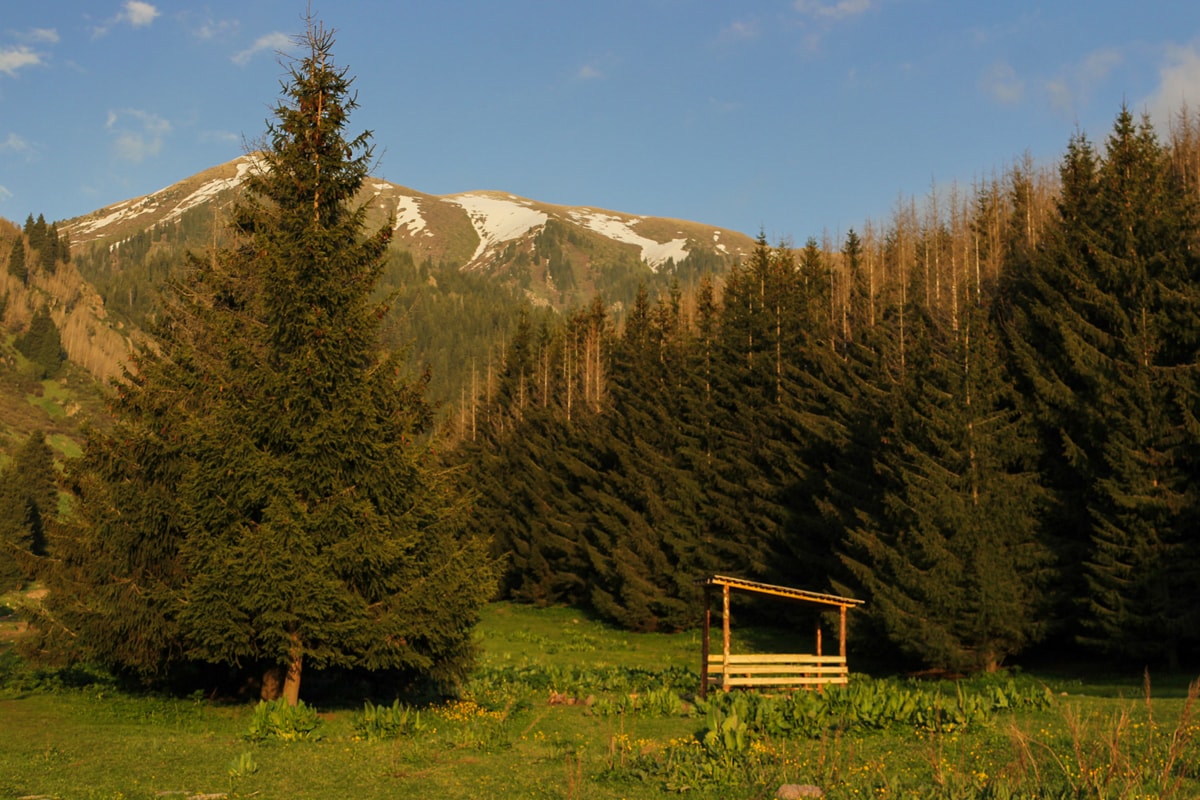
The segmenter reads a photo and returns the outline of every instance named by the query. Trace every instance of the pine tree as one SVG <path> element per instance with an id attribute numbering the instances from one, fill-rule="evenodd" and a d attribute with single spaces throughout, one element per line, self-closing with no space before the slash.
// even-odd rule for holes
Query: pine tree
<path id="1" fill-rule="evenodd" d="M 39 220 L 42 224 L 41 245 L 39 255 L 39 266 L 44 274 L 54 274 L 59 256 L 60 239 L 56 222 L 46 227 L 40 215 Z"/>
<path id="2" fill-rule="evenodd" d="M 1057 222 L 1046 231 L 1041 246 L 1013 265 L 1011 349 L 1026 389 L 1036 402 L 1046 453 L 1045 473 L 1059 500 L 1056 528 L 1082 534 L 1061 543 L 1064 563 L 1078 566 L 1068 575 L 1085 603 L 1083 641 L 1117 654 L 1177 662 L 1182 648 L 1198 639 L 1196 571 L 1200 556 L 1192 531 L 1198 510 L 1194 496 L 1197 400 L 1200 395 L 1200 327 L 1200 263 L 1193 247 L 1199 228 L 1195 204 L 1145 121 L 1138 127 L 1128 110 L 1121 110 L 1101 158 L 1084 136 L 1075 137 L 1062 164 L 1062 191 Z"/>
<path id="3" fill-rule="evenodd" d="M 27 282 L 27 269 L 25 261 L 25 248 L 23 238 L 17 235 L 10 252 L 7 267 L 8 274 L 12 276 L 24 284 Z"/>
<path id="4" fill-rule="evenodd" d="M 47 306 L 42 305 L 34 315 L 27 330 L 16 342 L 17 349 L 35 364 L 38 370 L 38 378 L 42 379 L 55 376 L 61 368 L 64 358 L 60 334 L 51 317 Z"/>
<path id="5" fill-rule="evenodd" d="M 6 592 L 20 587 L 26 575 L 19 561 L 20 554 L 29 551 L 32 545 L 26 524 L 26 508 L 23 495 L 20 491 L 19 481 L 14 467 L 10 465 L 0 470 L 0 592 Z"/>
<path id="6" fill-rule="evenodd" d="M 781 365 L 783 340 L 781 324 L 792 301 L 795 272 L 790 256 L 770 247 L 762 233 L 749 260 L 730 271 L 726 281 L 713 347 L 711 454 L 704 477 L 706 499 L 704 540 L 711 543 L 715 558 L 736 574 L 766 578 L 775 563 L 773 548 L 785 512 L 775 485 L 773 451 L 780 441 Z"/>
<path id="7" fill-rule="evenodd" d="M 872 615 L 883 623 L 893 641 L 902 649 L 938 669 L 994 671 L 1003 661 L 1046 633 L 1044 613 L 1051 555 L 1037 524 L 1045 492 L 1038 486 L 1026 425 L 1015 408 L 1003 370 L 997 334 L 988 323 L 985 309 L 967 302 L 958 329 L 925 313 L 913 313 L 912 345 L 903 378 L 894 385 L 887 432 L 874 458 L 883 493 L 880 506 L 860 508 L 860 525 L 853 527 L 841 555 L 859 583 L 867 590 Z"/>
<path id="8" fill-rule="evenodd" d="M 78 518 L 52 546 L 59 561 L 48 572 L 52 599 L 43 629 L 57 623 L 72 631 L 84 652 L 150 676 L 189 659 L 262 671 L 262 695 L 297 702 L 304 666 L 398 671 L 448 688 L 463 678 L 472 658 L 471 626 L 494 588 L 494 570 L 483 542 L 466 530 L 461 488 L 437 465 L 428 436 L 433 414 L 423 398 L 424 380 L 406 381 L 397 356 L 380 356 L 381 307 L 370 299 L 385 259 L 391 225 L 363 237 L 366 208 L 352 204 L 370 165 L 369 133 L 345 139 L 348 115 L 357 105 L 346 70 L 333 66 L 333 34 L 310 22 L 304 41 L 308 53 L 294 64 L 266 136 L 268 147 L 234 210 L 230 245 L 193 260 L 191 273 L 171 291 L 159 334 L 160 352 L 144 350 L 118 399 L 119 422 L 113 436 L 94 435 L 76 478 L 81 506 Z M 110 640 L 137 632 L 140 639 L 129 648 Z"/>
<path id="9" fill-rule="evenodd" d="M 30 551 L 36 554 L 45 554 L 46 528 L 58 515 L 58 478 L 54 463 L 54 455 L 43 431 L 37 430 L 32 433 L 17 454 L 14 463 L 16 473 L 26 500 Z"/>
<path id="10" fill-rule="evenodd" d="M 45 527 L 57 517 L 58 490 L 53 454 L 41 430 L 32 433 L 15 457 L 11 465 L 0 471 L 0 586 L 10 588 L 21 583 L 29 570 L 29 554 L 45 554 Z"/>

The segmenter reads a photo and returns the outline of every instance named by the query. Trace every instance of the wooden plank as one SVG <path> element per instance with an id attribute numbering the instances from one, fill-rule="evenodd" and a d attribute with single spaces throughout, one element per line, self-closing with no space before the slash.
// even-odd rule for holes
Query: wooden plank
<path id="1" fill-rule="evenodd" d="M 817 685 L 843 685 L 848 683 L 848 678 L 841 677 L 793 678 L 789 677 L 771 678 L 745 678 L 729 677 L 727 683 L 731 686 L 753 687 L 758 686 L 794 686 Z"/>
<path id="2" fill-rule="evenodd" d="M 863 605 L 863 600 L 824 593 L 797 589 L 726 576 L 715 575 L 700 582 L 710 585 L 716 585 L 735 588 L 756 593 L 809 601 L 816 603 L 842 607 Z"/>
<path id="3" fill-rule="evenodd" d="M 722 655 L 726 662 L 729 660 L 731 651 L 730 604 L 730 587 L 726 584 L 723 588 L 723 651 Z M 727 689 L 729 684 L 726 682 L 722 685 Z"/>
<path id="4" fill-rule="evenodd" d="M 704 588 L 704 627 L 702 643 L 701 664 L 701 679 L 700 696 L 702 700 L 706 698 L 709 674 L 710 656 L 711 600 L 711 588 L 707 584 Z"/>
<path id="5" fill-rule="evenodd" d="M 726 663 L 732 664 L 751 663 L 842 664 L 846 664 L 846 659 L 839 656 L 817 656 L 805 654 L 731 654 Z M 724 663 L 724 655 L 714 653 L 709 655 L 709 664 Z"/>
<path id="6" fill-rule="evenodd" d="M 745 675 L 758 674 L 788 674 L 809 675 L 848 674 L 848 669 L 843 666 L 822 666 L 798 667 L 791 665 L 777 665 L 734 665 L 717 667 L 709 671 L 714 674 L 724 673 Z"/>
<path id="7" fill-rule="evenodd" d="M 847 652 L 847 609 L 845 605 L 839 608 L 839 655 L 844 658 Z"/>
<path id="8" fill-rule="evenodd" d="M 742 672 L 712 673 L 716 675 L 727 675 L 731 678 L 793 678 L 799 680 L 804 680 L 810 678 L 828 678 L 832 676 L 836 678 L 849 678 L 847 674 L 843 672 L 806 673 L 802 672 L 780 672 L 774 669 L 774 672 Z"/>

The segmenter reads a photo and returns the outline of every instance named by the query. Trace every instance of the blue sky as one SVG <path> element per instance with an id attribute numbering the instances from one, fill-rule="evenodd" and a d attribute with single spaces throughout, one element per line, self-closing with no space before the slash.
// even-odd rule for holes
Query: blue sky
<path id="1" fill-rule="evenodd" d="M 991 177 L 1028 153 L 1039 163 L 1054 164 L 1077 128 L 1101 143 L 1122 103 L 1155 119 L 1161 130 L 1184 99 L 1200 107 L 1200 2 L 951 2 L 947 0 L 645 0 L 365 1 L 312 2 L 312 14 L 337 30 L 335 58 L 355 76 L 361 106 L 350 127 L 374 131 L 380 178 L 438 195 L 488 188 L 548 202 L 694 220 L 794 242 L 888 218 L 898 199 Z M 133 0 L 47 0 L 7 4 L 0 21 L 0 216 L 20 222 L 29 212 L 60 220 L 145 194 L 235 157 L 262 131 L 284 74 L 278 54 L 303 27 L 306 0 L 214 0 L 204 3 Z"/>

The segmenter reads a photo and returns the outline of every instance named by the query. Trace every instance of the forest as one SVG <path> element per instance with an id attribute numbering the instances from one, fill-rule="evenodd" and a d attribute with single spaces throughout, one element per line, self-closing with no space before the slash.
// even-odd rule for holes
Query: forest
<path id="1" fill-rule="evenodd" d="M 659 270 L 568 227 L 549 224 L 507 264 L 530 268 L 502 287 L 392 250 L 393 220 L 369 217 L 361 192 L 375 158 L 370 134 L 347 127 L 358 102 L 348 70 L 333 60 L 334 32 L 310 17 L 266 126 L 262 167 L 248 174 L 219 229 L 199 215 L 79 253 L 55 222 L 0 223 L 0 314 L 0 708 L 0 795 L 159 797 L 668 797 L 1173 798 L 1197 795 L 1200 681 L 1181 682 L 1200 660 L 1200 117 L 1184 108 L 1164 132 L 1122 107 L 1101 142 L 1077 132 L 1053 168 L 1024 159 L 989 179 L 898 202 L 891 220 L 795 243 L 758 237 L 750 256 L 728 268 L 713 254 Z M 703 691 L 700 580 L 716 573 L 853 597 L 850 676 L 804 691 Z M 790 611 L 737 604 L 737 648 L 776 655 L 797 637 Z M 536 263 L 566 300 L 598 290 L 567 310 L 519 301 Z M 84 396 L 109 376 L 105 411 Z M 569 256 L 591 249 L 585 271 Z"/>
<path id="2" fill-rule="evenodd" d="M 1037 646 L 1176 668 L 1200 654 L 1200 541 L 1196 536 L 1200 439 L 1200 118 L 1184 109 L 1161 140 L 1149 121 L 1123 107 L 1100 144 L 1081 132 L 1071 138 L 1057 169 L 1038 168 L 1027 157 L 993 179 L 899 203 L 890 222 L 794 245 L 759 237 L 754 255 L 727 274 L 652 295 L 644 288 L 618 326 L 601 299 L 558 320 L 526 319 L 449 423 L 455 444 L 448 457 L 476 497 L 473 518 L 505 565 L 500 596 L 537 604 L 579 604 L 630 630 L 670 632 L 697 624 L 700 578 L 719 572 L 866 599 L 851 645 L 939 671 L 990 671 Z"/>
<path id="3" fill-rule="evenodd" d="M 444 658 L 451 683 L 472 660 L 465 626 L 486 598 L 581 607 L 632 632 L 692 629 L 700 615 L 699 579 L 718 573 L 862 598 L 850 646 L 920 670 L 990 673 L 1038 648 L 1178 669 L 1200 657 L 1200 544 L 1197 540 L 1200 357 L 1200 116 L 1182 109 L 1164 135 L 1123 107 L 1101 143 L 1077 132 L 1053 169 L 1023 159 L 990 179 L 898 202 L 891 220 L 796 244 L 759 237 L 752 255 L 726 272 L 712 259 L 671 265 L 647 281 L 622 260 L 590 302 L 562 312 L 519 305 L 520 286 L 489 290 L 486 279 L 389 252 L 387 226 L 367 236 L 363 209 L 353 206 L 370 152 L 365 134 L 323 154 L 341 173 L 309 176 L 292 126 L 307 93 L 340 95 L 343 75 L 312 64 L 285 96 L 271 159 L 314 199 L 258 175 L 219 236 L 201 212 L 113 247 L 74 254 L 58 228 L 32 216 L 14 236 L 5 277 L 16 287 L 81 261 L 110 306 L 157 337 L 139 348 L 112 401 L 115 419 L 93 430 L 63 478 L 68 503 L 47 496 L 44 437 L 31 435 L 8 474 L 30 478 L 4 494 L 4 581 L 40 578 L 59 590 L 35 624 L 43 650 L 98 660 L 154 680 L 168 666 L 207 660 L 244 666 L 283 686 L 276 668 L 301 664 L 431 671 Z M 52 378 L 84 337 L 78 324 L 59 337 L 64 309 L 40 307 L 14 342 L 40 379 Z M 462 608 L 441 610 L 402 593 L 403 575 L 424 575 L 447 558 L 461 565 Z M 350 634 L 289 606 L 282 624 L 268 585 L 301 597 L 320 575 L 337 576 L 320 601 Z M 547 224 L 533 250 L 568 287 L 570 231 Z M 258 573 L 249 552 L 275 552 L 295 573 Z M 214 241 L 206 254 L 185 254 L 188 232 Z M 302 252 L 284 231 L 288 224 L 314 238 Z M 312 224 L 304 215 L 329 195 L 338 200 Z M 370 632 L 383 624 L 395 641 L 378 651 Z M 246 587 L 237 603 L 227 595 L 231 575 Z M 476 355 L 485 338 L 498 343 L 488 359 Z M 432 386 L 446 401 L 436 408 L 425 396 Z M 269 255 L 277 274 L 255 274 Z M 81 651 L 80 625 L 95 641 Z"/>

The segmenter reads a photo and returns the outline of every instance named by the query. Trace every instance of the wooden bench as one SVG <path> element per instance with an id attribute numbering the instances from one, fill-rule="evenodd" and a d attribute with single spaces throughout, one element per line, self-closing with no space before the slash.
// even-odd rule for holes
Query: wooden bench
<path id="1" fill-rule="evenodd" d="M 722 653 L 708 655 L 707 672 L 708 684 L 725 689 L 733 687 L 820 687 L 826 685 L 844 685 L 848 683 L 848 668 L 845 656 L 824 656 L 805 654 L 730 654 L 727 662 Z"/>

